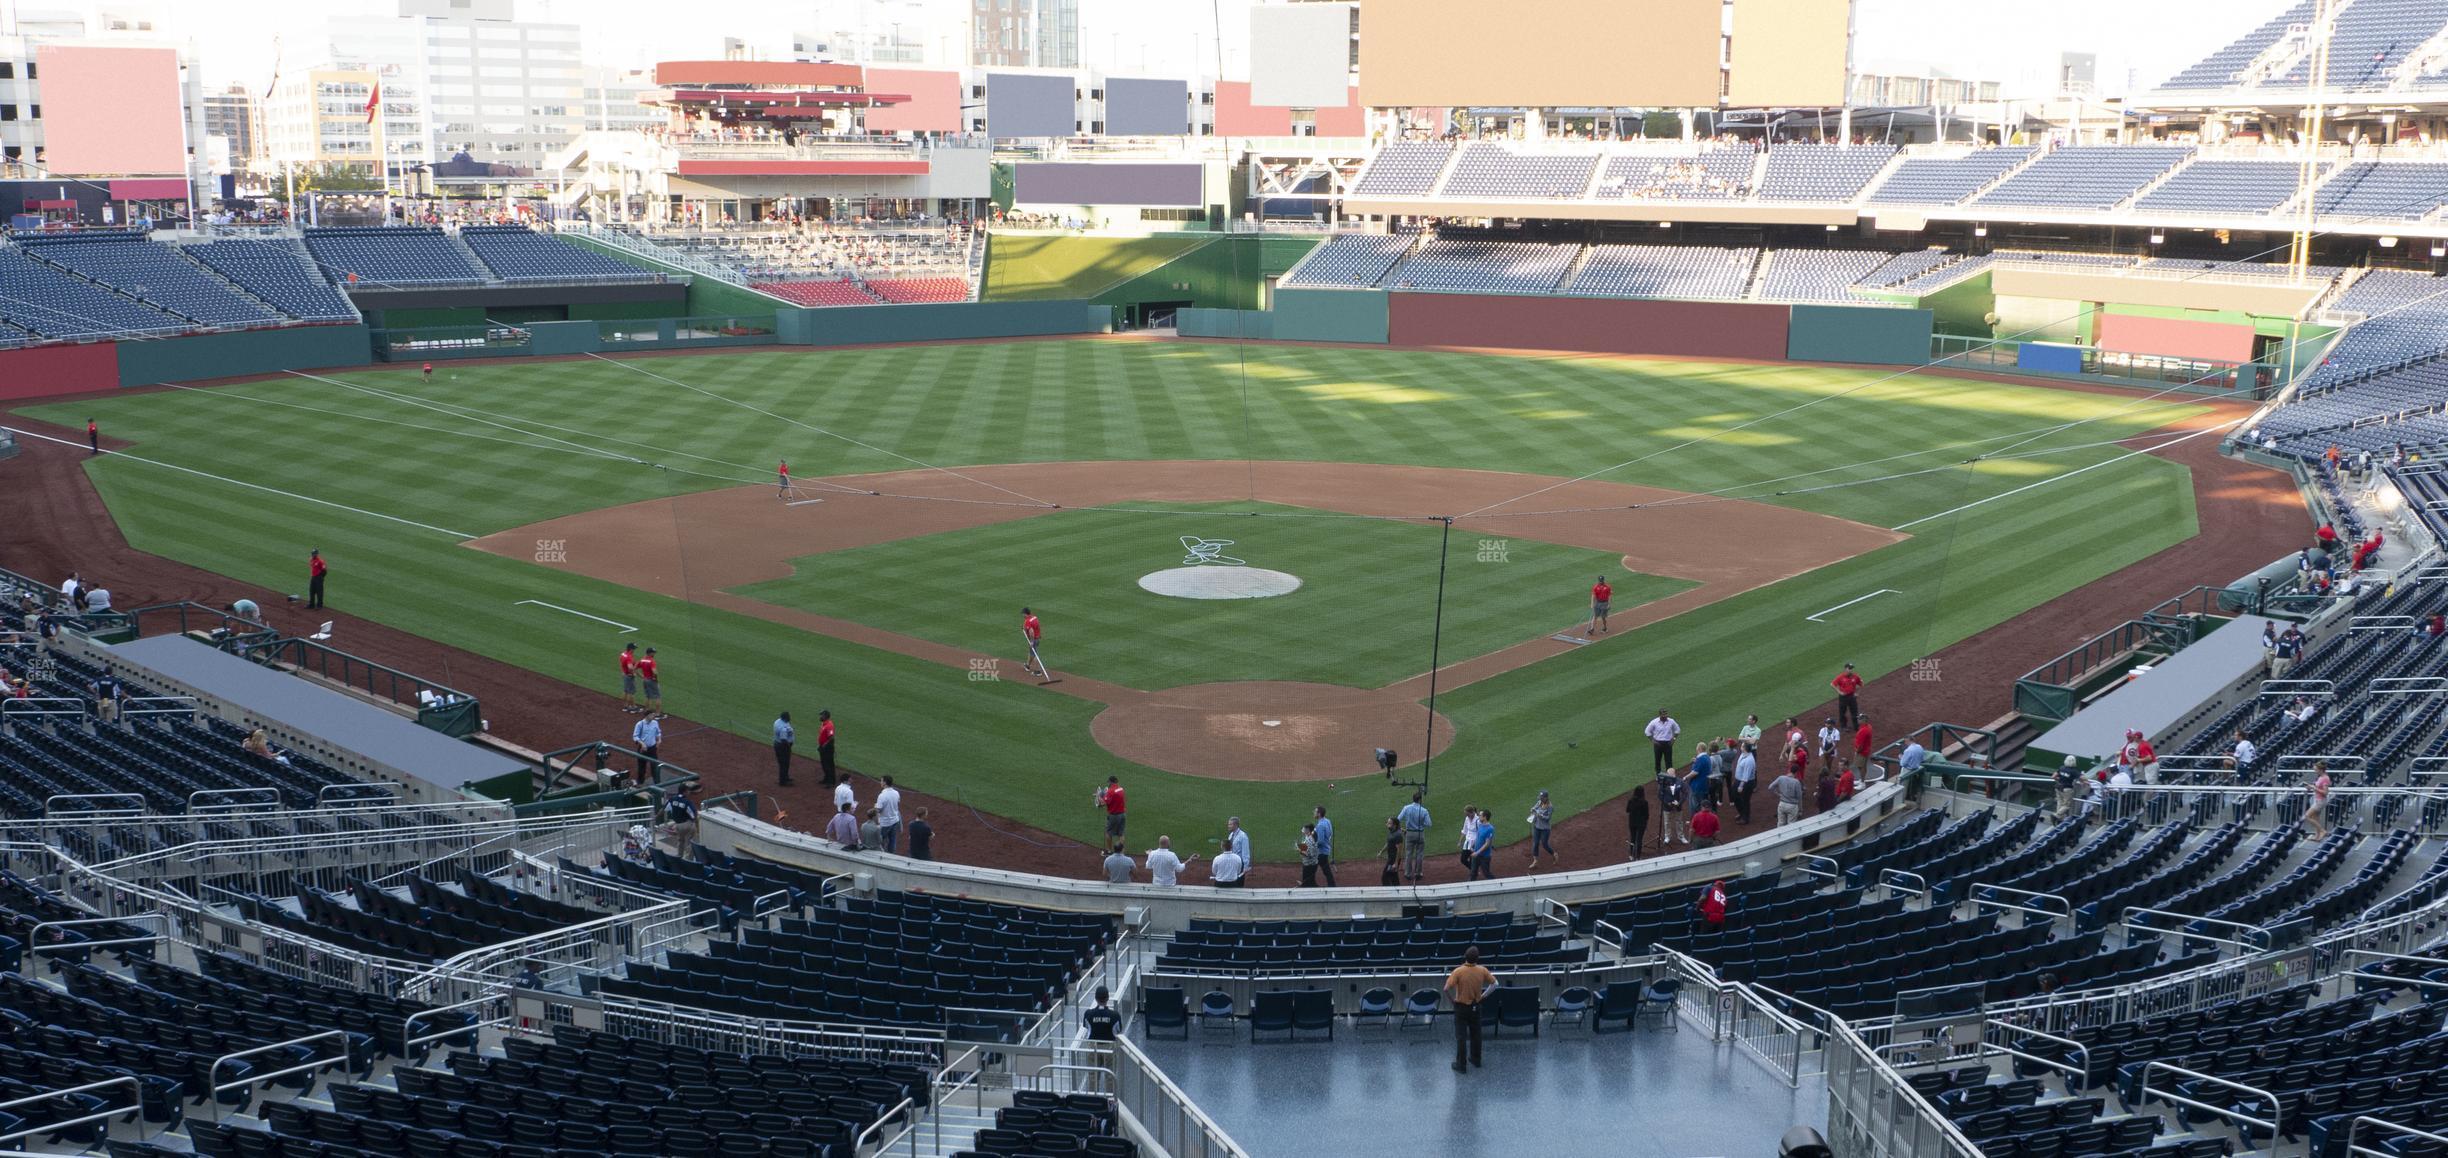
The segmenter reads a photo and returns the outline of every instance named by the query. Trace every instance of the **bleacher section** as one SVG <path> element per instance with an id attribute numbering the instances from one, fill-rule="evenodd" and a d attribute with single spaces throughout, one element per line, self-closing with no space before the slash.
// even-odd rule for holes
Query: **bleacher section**
<path id="1" fill-rule="evenodd" d="M 152 243 L 140 234 L 123 232 L 29 237 L 21 242 L 26 256 L 109 287 L 163 311 L 208 326 L 246 326 L 279 324 L 282 315 L 241 293 L 229 283 L 180 258 L 173 248 Z"/>
<path id="2" fill-rule="evenodd" d="M 2237 86 L 2243 70 L 2265 52 L 2277 45 L 2291 27 L 2308 25 L 2315 13 L 2315 0 L 2300 0 L 2287 10 L 2179 73 L 2159 87 L 2168 90 L 2214 90 Z"/>
<path id="3" fill-rule="evenodd" d="M 1522 199 L 1578 198 L 1588 186 L 1597 158 L 1588 152 L 1549 154 L 1517 151 L 1505 145 L 1482 142 L 1465 145 L 1453 170 L 1438 191 L 1441 196 L 1460 199 L 1487 198 Z"/>
<path id="4" fill-rule="evenodd" d="M 1629 245 L 1598 245 L 1590 247 L 1590 256 L 1564 293 L 1582 296 L 1692 298 L 1733 300 L 1742 297 L 1759 252 L 1754 249 Z"/>
<path id="5" fill-rule="evenodd" d="M 970 297 L 970 286 L 964 278 L 937 277 L 933 278 L 867 278 L 867 288 L 887 303 L 934 303 L 967 301 Z"/>
<path id="6" fill-rule="evenodd" d="M 1609 156 L 1596 184 L 1594 193 L 1600 200 L 1734 200 L 1748 196 L 1758 152 L 1749 146 L 1708 148 L 1695 156 L 1641 152 Z"/>
<path id="7" fill-rule="evenodd" d="M 305 231 L 305 244 L 336 283 L 381 288 L 400 286 L 471 286 L 485 283 L 487 273 L 477 265 L 438 228 L 319 228 Z"/>
<path id="8" fill-rule="evenodd" d="M 0 320 L 38 337 L 52 339 L 104 338 L 133 334 L 175 333 L 195 328 L 192 323 L 33 259 L 23 246 L 0 246 Z"/>
<path id="9" fill-rule="evenodd" d="M 1452 154 L 1452 146 L 1437 142 L 1397 142 L 1380 149 L 1361 174 L 1353 189 L 1355 196 L 1425 196 L 1430 192 Z"/>
<path id="10" fill-rule="evenodd" d="M 1356 288 L 1376 285 L 1408 251 L 1417 238 L 1414 234 L 1377 235 L 1367 234 L 1336 234 L 1310 252 L 1281 282 L 1282 286 L 1300 288 Z"/>
<path id="11" fill-rule="evenodd" d="M 651 281 L 655 275 L 639 267 L 521 226 L 469 226 L 460 231 L 460 238 L 496 276 L 505 281 Z"/>
<path id="12" fill-rule="evenodd" d="M 2019 207 L 2052 210 L 2105 210 L 2121 204 L 2192 154 L 2189 148 L 2155 145 L 2074 147 L 2060 148 L 2043 155 L 1970 202 L 1980 207 Z"/>
<path id="13" fill-rule="evenodd" d="M 295 318 L 307 321 L 356 321 L 359 316 L 353 306 L 312 263 L 296 242 L 285 240 L 230 239 L 179 247 L 179 253 L 241 286 L 251 294 Z"/>
<path id="14" fill-rule="evenodd" d="M 1533 969 L 1588 960 L 1587 946 L 1566 941 L 1563 931 L 1497 914 L 1396 919 L 1237 921 L 1195 919 L 1175 936 L 1156 964 L 1159 973 L 1245 975 L 1254 973 L 1399 972 L 1446 968 L 1471 946 L 1491 968 Z"/>
<path id="15" fill-rule="evenodd" d="M 751 283 L 751 288 L 781 298 L 799 305 L 812 307 L 878 304 L 880 299 L 856 282 L 846 279 L 830 279 L 817 281 L 762 281 Z"/>
<path id="16" fill-rule="evenodd" d="M 1766 170 L 1756 196 L 1763 201 L 1851 202 L 1886 166 L 1898 151 L 1893 145 L 1835 145 L 1784 143 L 1769 148 Z"/>
<path id="17" fill-rule="evenodd" d="M 2314 192 L 2317 214 L 2354 221 L 2410 221 L 2425 218 L 2448 203 L 2448 163 L 2425 163 L 2360 161 L 2346 165 Z"/>
<path id="18" fill-rule="evenodd" d="M 2227 215 L 2272 213 L 2294 198 L 2302 176 L 2300 164 L 2281 161 L 2198 160 L 2182 168 L 2135 202 L 2137 209 L 2150 212 Z M 2314 179 L 2326 174 L 2325 167 Z"/>
<path id="19" fill-rule="evenodd" d="M 630 964 L 625 978 L 605 979 L 603 992 L 647 1000 L 718 1009 L 754 1016 L 932 1029 L 954 1026 L 977 1040 L 1005 1040 L 1012 1026 L 976 1024 L 968 1010 L 997 1011 L 1021 1020 L 1040 1011 L 1112 940 L 1114 919 L 1100 914 L 1072 914 L 922 894 L 880 894 L 817 910 L 809 920 L 783 919 L 775 929 L 747 928 L 739 942 L 717 942 L 704 954 L 671 953 L 664 965 Z"/>
<path id="20" fill-rule="evenodd" d="M 1858 303 L 1849 290 L 1876 270 L 1886 267 L 1895 255 L 1879 251 L 1815 250 L 1781 250 L 1770 253 L 1756 297 L 1764 301 Z"/>
<path id="21" fill-rule="evenodd" d="M 2302 383 L 2302 392 L 2308 396 L 2347 385 L 2448 352 L 2448 281 L 2413 272 L 2376 269 L 2363 274 L 2332 303 L 2333 312 L 2361 316 Z"/>
<path id="22" fill-rule="evenodd" d="M 1870 205 L 1952 206 L 1962 204 L 2029 159 L 2035 150 L 2024 147 L 1978 148 L 1965 155 L 1949 158 L 1909 158 L 1867 199 Z"/>
<path id="23" fill-rule="evenodd" d="M 1553 293 L 1581 249 L 1574 245 L 1441 239 L 1428 242 L 1388 274 L 1385 284 L 1395 288 L 1470 293 Z"/>

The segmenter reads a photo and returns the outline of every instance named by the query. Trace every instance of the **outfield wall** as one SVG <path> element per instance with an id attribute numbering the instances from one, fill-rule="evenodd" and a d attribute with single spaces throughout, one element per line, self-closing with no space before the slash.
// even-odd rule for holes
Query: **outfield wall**
<path id="1" fill-rule="evenodd" d="M 285 370 L 362 366 L 372 361 L 369 328 L 352 323 L 205 334 L 149 341 L 116 343 L 116 385 L 131 386 L 278 373 Z"/>
<path id="2" fill-rule="evenodd" d="M 1412 293 L 1391 294 L 1389 305 L 1389 343 L 1397 347 L 1476 347 L 1777 361 L 1787 358 L 1790 307 L 1772 304 L 1503 295 Z"/>
<path id="3" fill-rule="evenodd" d="M 1919 365 L 1929 361 L 1934 321 L 1932 310 L 1798 304 L 1791 307 L 1786 357 L 1795 361 L 1901 365 Z"/>
<path id="4" fill-rule="evenodd" d="M 112 389 L 119 385 L 118 362 L 113 343 L 98 343 L 44 346 L 0 351 L 0 401 L 14 401 Z"/>
<path id="5" fill-rule="evenodd" d="M 1265 311 L 1233 309 L 1184 309 L 1176 312 L 1177 332 L 1187 337 L 1380 344 L 1388 342 L 1388 293 L 1374 290 L 1311 290 L 1278 288 L 1274 295 L 1273 308 Z"/>
<path id="6" fill-rule="evenodd" d="M 783 345 L 842 346 L 1106 333 L 1112 330 L 1113 310 L 1109 306 L 1079 301 L 1013 301 L 808 308 L 788 308 L 776 311 L 776 330 Z"/>

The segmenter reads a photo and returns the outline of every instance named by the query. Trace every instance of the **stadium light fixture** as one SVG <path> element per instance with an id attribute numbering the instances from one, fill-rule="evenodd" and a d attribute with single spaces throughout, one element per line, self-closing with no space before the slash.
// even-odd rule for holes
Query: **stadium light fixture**
<path id="1" fill-rule="evenodd" d="M 1973 233 L 1975 237 L 1985 238 L 1988 234 L 1988 228 L 1984 225 L 1975 226 Z"/>
<path id="2" fill-rule="evenodd" d="M 2384 236 L 2379 239 L 2378 244 L 2384 248 L 2396 248 L 2399 244 L 2400 239 L 2394 236 Z"/>
<path id="3" fill-rule="evenodd" d="M 2150 236 L 2150 244 L 2156 246 L 2164 243 L 2165 237 L 2163 233 L 2153 232 Z"/>

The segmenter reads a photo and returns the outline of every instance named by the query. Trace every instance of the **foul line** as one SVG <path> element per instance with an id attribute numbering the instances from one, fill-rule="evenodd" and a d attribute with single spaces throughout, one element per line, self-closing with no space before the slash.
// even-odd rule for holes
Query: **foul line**
<path id="1" fill-rule="evenodd" d="M 1806 621 L 1817 622 L 1824 622 L 1822 617 L 1835 611 L 1854 605 L 1883 594 L 1903 593 L 1895 589 L 1880 589 L 1805 617 Z"/>
<path id="2" fill-rule="evenodd" d="M 534 605 L 559 611 L 620 628 L 622 633 L 635 632 L 638 628 L 598 616 L 542 601 L 529 599 L 514 602 L 512 606 L 527 605 Z"/>
<path id="3" fill-rule="evenodd" d="M 228 477 L 118 451 L 105 451 L 104 455 L 110 458 L 137 462 L 287 498 L 446 535 L 458 540 L 475 539 L 475 534 L 436 526 Z M 0 430 L 5 430 L 21 438 L 33 438 L 67 447 L 84 448 L 84 443 L 14 427 L 0 426 Z"/>
<path id="4" fill-rule="evenodd" d="M 1951 509 L 1900 524 L 1889 529 L 1900 531 L 1976 508 L 1989 503 L 2072 478 L 2087 472 L 2180 444 L 2205 435 L 2221 433 L 2247 420 L 2241 419 L 2219 424 L 2146 447 L 2138 448 L 2100 462 L 1964 504 Z"/>

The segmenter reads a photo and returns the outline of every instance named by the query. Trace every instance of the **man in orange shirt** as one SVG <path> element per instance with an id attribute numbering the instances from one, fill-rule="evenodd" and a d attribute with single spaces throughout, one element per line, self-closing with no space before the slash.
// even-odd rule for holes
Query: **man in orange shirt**
<path id="1" fill-rule="evenodd" d="M 1591 601 L 1591 632 L 1596 633 L 1606 632 L 1611 596 L 1611 586 L 1603 574 L 1597 577 L 1590 591 Z"/>
<path id="2" fill-rule="evenodd" d="M 1470 1066 L 1482 1066 L 1480 1005 L 1496 984 L 1492 973 L 1479 963 L 1478 951 L 1475 946 L 1466 949 L 1462 963 L 1449 973 L 1444 989 L 1453 1006 L 1456 1037 L 1456 1053 L 1452 1067 L 1455 1073 L 1467 1073 Z"/>

